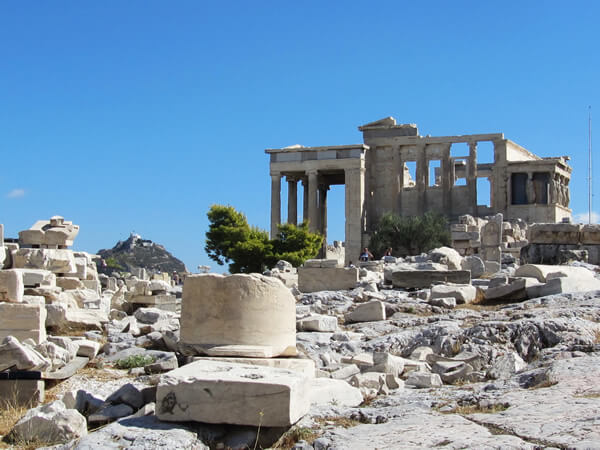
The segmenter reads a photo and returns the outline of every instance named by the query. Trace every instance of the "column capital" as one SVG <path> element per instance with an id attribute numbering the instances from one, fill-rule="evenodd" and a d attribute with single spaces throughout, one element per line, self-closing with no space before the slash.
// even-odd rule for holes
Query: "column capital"
<path id="1" fill-rule="evenodd" d="M 272 178 L 277 177 L 281 179 L 282 175 L 282 173 L 278 171 L 272 171 L 271 170 L 270 175 Z"/>

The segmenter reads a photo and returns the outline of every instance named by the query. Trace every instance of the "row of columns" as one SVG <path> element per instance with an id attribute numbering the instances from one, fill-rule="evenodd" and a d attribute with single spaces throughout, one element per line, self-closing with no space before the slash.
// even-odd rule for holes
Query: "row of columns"
<path id="1" fill-rule="evenodd" d="M 303 220 L 308 220 L 310 232 L 319 232 L 326 237 L 327 227 L 327 193 L 329 185 L 320 180 L 318 170 L 306 171 L 305 176 L 295 176 L 285 175 L 288 183 L 288 200 L 287 223 L 297 224 L 298 206 L 297 207 L 298 189 L 297 183 L 301 180 L 303 187 Z M 365 187 L 365 167 L 356 168 L 344 169 L 345 189 L 345 233 L 346 263 L 357 259 L 361 250 L 363 233 L 365 229 L 364 199 Z M 277 225 L 281 223 L 281 180 L 284 175 L 280 172 L 271 172 L 271 238 L 275 237 L 278 231 Z"/>
<path id="2" fill-rule="evenodd" d="M 326 230 L 327 204 L 327 193 L 329 186 L 319 182 L 318 171 L 309 171 L 305 177 L 297 177 L 286 175 L 286 179 L 288 184 L 287 223 L 297 225 L 298 209 L 298 181 L 301 181 L 303 186 L 303 221 L 309 220 L 309 227 L 310 231 L 325 234 Z M 280 173 L 271 173 L 271 236 L 274 237 L 277 233 L 277 225 L 282 223 L 281 216 L 281 180 L 283 175 Z"/>

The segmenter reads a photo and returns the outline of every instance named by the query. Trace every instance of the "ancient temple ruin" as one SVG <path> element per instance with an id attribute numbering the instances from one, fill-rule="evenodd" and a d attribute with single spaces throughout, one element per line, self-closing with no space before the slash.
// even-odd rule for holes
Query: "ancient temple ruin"
<path id="1" fill-rule="evenodd" d="M 403 216 L 420 215 L 428 211 L 441 212 L 454 221 L 461 215 L 485 216 L 500 213 L 508 220 L 520 218 L 528 222 L 559 222 L 571 216 L 569 205 L 569 183 L 572 169 L 567 163 L 568 157 L 539 157 L 498 133 L 435 137 L 419 135 L 415 124 L 397 124 L 393 116 L 358 127 L 363 134 L 364 144 L 310 147 L 297 146 L 264 150 L 270 157 L 271 195 L 271 236 L 277 232 L 277 224 L 281 223 L 281 181 L 283 176 L 288 183 L 287 222 L 296 223 L 298 212 L 298 181 L 303 185 L 303 220 L 309 220 L 311 230 L 327 234 L 327 192 L 331 185 L 345 185 L 345 227 L 346 263 L 357 257 L 362 247 L 368 244 L 370 234 L 383 214 L 391 210 Z M 478 143 L 491 142 L 493 146 L 493 162 L 481 162 L 478 158 Z M 489 205 L 478 204 L 478 180 L 489 180 Z M 452 147 L 458 144 L 467 144 L 467 150 L 455 155 Z"/>

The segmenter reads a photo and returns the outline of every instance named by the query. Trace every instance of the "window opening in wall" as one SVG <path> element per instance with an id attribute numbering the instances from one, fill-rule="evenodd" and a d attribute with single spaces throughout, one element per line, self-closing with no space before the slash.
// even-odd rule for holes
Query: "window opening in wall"
<path id="1" fill-rule="evenodd" d="M 429 169 L 428 174 L 429 180 L 428 184 L 430 187 L 437 186 L 441 186 L 442 182 L 441 160 L 429 160 Z"/>
<path id="2" fill-rule="evenodd" d="M 467 186 L 467 164 L 468 158 L 459 158 L 454 160 L 453 159 L 454 169 L 454 173 L 455 177 L 454 182 L 454 186 Z"/>
<path id="3" fill-rule="evenodd" d="M 404 180 L 403 187 L 409 188 L 416 186 L 416 161 L 406 161 L 404 164 Z"/>
<path id="4" fill-rule="evenodd" d="M 511 204 L 516 205 L 528 204 L 527 185 L 528 173 L 513 173 L 511 176 Z"/>
<path id="5" fill-rule="evenodd" d="M 450 156 L 453 158 L 462 157 L 468 157 L 470 153 L 469 147 L 467 143 L 455 143 L 451 144 L 450 152 Z"/>
<path id="6" fill-rule="evenodd" d="M 494 147 L 493 142 L 487 141 L 477 142 L 477 163 L 494 163 Z"/>
<path id="7" fill-rule="evenodd" d="M 489 179 L 486 177 L 484 178 L 477 178 L 477 205 L 491 207 L 491 184 Z"/>

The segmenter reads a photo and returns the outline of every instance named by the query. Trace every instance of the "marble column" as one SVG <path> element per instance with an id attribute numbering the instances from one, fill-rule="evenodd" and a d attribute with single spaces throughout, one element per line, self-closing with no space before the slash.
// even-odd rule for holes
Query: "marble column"
<path id="1" fill-rule="evenodd" d="M 418 147 L 418 155 L 416 165 L 416 185 L 418 196 L 417 209 L 418 215 L 423 215 L 427 210 L 426 200 L 425 193 L 427 178 L 428 163 L 426 155 L 426 144 Z"/>
<path id="2" fill-rule="evenodd" d="M 469 200 L 470 209 L 473 216 L 477 217 L 477 142 L 469 142 L 469 158 L 467 168 L 467 181 Z"/>
<path id="3" fill-rule="evenodd" d="M 308 220 L 308 180 L 305 176 L 301 179 L 303 190 L 303 213 L 302 217 L 303 217 L 302 221 L 305 222 Z"/>
<path id="4" fill-rule="evenodd" d="M 281 223 L 281 200 L 280 196 L 281 184 L 281 173 L 271 173 L 271 239 L 273 239 L 277 236 L 278 230 L 277 225 Z"/>
<path id="5" fill-rule="evenodd" d="M 345 169 L 345 264 L 348 265 L 350 261 L 356 262 L 362 249 L 362 237 L 364 230 L 365 176 L 365 170 L 363 166 L 359 168 Z"/>
<path id="6" fill-rule="evenodd" d="M 288 183 L 288 202 L 287 223 L 297 225 L 297 178 L 287 176 L 286 178 Z"/>
<path id="7" fill-rule="evenodd" d="M 326 237 L 327 223 L 327 192 L 330 186 L 323 184 L 318 187 L 319 205 L 318 209 L 319 213 L 319 232 Z"/>
<path id="8" fill-rule="evenodd" d="M 308 211 L 309 229 L 312 233 L 318 231 L 318 227 L 319 223 L 318 216 L 317 192 L 318 184 L 318 170 L 313 170 L 308 172 Z"/>

